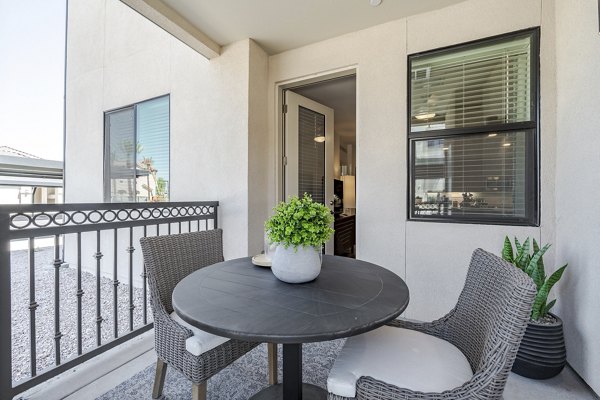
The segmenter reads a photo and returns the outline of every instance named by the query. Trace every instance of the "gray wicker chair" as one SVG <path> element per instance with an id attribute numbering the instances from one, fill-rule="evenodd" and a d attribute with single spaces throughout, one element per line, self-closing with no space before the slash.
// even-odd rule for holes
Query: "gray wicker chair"
<path id="1" fill-rule="evenodd" d="M 192 381 L 193 400 L 206 399 L 206 383 L 209 378 L 258 345 L 258 343 L 245 342 L 232 339 L 210 350 L 195 356 L 186 350 L 186 340 L 193 335 L 191 330 L 175 321 L 169 314 L 173 312 L 172 301 L 172 293 L 177 283 L 185 277 L 200 268 L 223 261 L 222 240 L 222 229 L 208 231 L 187 233 L 173 235 L 142 238 L 140 241 L 145 263 L 154 319 L 155 341 L 155 348 L 157 355 L 156 373 L 152 396 L 156 399 L 161 396 L 168 364 Z M 269 345 L 269 380 L 273 383 L 276 378 L 276 346 Z"/>
<path id="2" fill-rule="evenodd" d="M 523 272 L 494 255 L 477 248 L 473 254 L 465 284 L 456 306 L 446 316 L 432 322 L 420 323 L 396 319 L 387 325 L 418 331 L 440 338 L 456 346 L 466 357 L 473 373 L 473 377 L 461 386 L 438 393 L 424 393 L 403 388 L 366 376 L 361 376 L 356 383 L 356 399 L 382 400 L 413 399 L 501 399 L 504 387 L 529 320 L 532 305 L 536 291 L 533 281 Z M 349 398 L 329 393 L 328 400 L 349 400 Z"/>

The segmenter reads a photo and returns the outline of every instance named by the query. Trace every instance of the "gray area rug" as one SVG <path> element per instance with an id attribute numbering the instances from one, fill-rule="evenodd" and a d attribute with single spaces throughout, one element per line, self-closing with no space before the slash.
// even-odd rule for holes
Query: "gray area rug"
<path id="1" fill-rule="evenodd" d="M 208 400 L 246 400 L 268 385 L 267 372 L 267 353 L 265 344 L 262 344 L 211 378 L 208 383 Z M 303 347 L 303 381 L 325 388 L 328 374 L 338 353 L 344 343 L 344 339 L 332 341 L 306 344 Z M 150 365 L 129 379 L 98 398 L 98 400 L 126 400 L 151 399 L 151 393 L 155 369 L 155 365 Z M 182 400 L 191 399 L 191 384 L 183 375 L 172 369 L 168 369 L 163 394 L 163 399 L 174 400 Z M 279 381 L 281 382 L 281 375 L 282 349 L 280 345 L 278 353 L 279 361 Z"/>

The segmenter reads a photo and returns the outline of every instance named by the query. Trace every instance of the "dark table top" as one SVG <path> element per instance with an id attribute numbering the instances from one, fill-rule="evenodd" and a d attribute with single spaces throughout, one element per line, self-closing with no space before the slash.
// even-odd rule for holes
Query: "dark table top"
<path id="1" fill-rule="evenodd" d="M 173 306 L 178 315 L 187 322 L 205 331 L 226 337 L 249 341 L 284 343 L 302 343 L 328 340 L 360 334 L 376 328 L 397 317 L 405 310 L 409 300 L 409 291 L 404 281 L 394 273 L 371 263 L 342 257 L 324 256 L 320 275 L 312 282 L 301 284 L 289 284 L 278 280 L 269 269 L 253 265 L 250 258 L 235 259 L 205 267 L 184 278 L 176 287 L 173 293 Z"/>

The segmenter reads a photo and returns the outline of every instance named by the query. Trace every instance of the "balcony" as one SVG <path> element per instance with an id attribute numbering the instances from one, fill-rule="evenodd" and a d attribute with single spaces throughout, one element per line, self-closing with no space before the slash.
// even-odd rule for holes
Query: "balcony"
<path id="1" fill-rule="evenodd" d="M 137 253 L 140 237 L 190 232 L 217 227 L 218 202 L 32 205 L 0 207 L 2 249 L 12 248 L 1 254 L 9 268 L 4 269 L 4 293 L 11 293 L 9 301 L 3 296 L 0 311 L 12 330 L 4 330 L 3 335 L 11 334 L 11 340 L 2 339 L 2 361 L 4 375 L 2 393 L 23 394 L 23 399 L 64 398 L 133 399 L 150 396 L 156 356 L 152 344 L 152 317 L 148 305 L 148 293 L 143 263 Z M 267 386 L 266 345 L 261 345 L 211 379 L 208 392 L 211 399 L 247 399 L 255 392 Z M 511 374 L 505 393 L 505 399 L 553 398 L 570 399 L 595 399 L 594 394 L 569 367 L 559 376 L 549 381 L 534 381 Z M 345 340 L 306 344 L 304 354 L 306 368 L 303 376 L 309 382 L 324 387 L 328 373 Z M 164 392 L 165 398 L 176 399 L 189 397 L 189 381 L 175 370 L 168 375 Z"/>
<path id="2" fill-rule="evenodd" d="M 64 182 L 64 205 L 0 206 L 0 395 L 0 399 L 129 399 L 149 397 L 154 377 L 154 328 L 140 238 L 222 228 L 225 260 L 254 256 L 263 250 L 264 222 L 277 202 L 287 197 L 294 149 L 288 149 L 289 93 L 309 97 L 316 85 L 353 81 L 352 91 L 339 91 L 333 105 L 327 105 L 327 97 L 310 99 L 334 110 L 332 160 L 315 186 L 342 180 L 343 166 L 352 165 L 353 206 L 349 216 L 339 220 L 338 252 L 385 267 L 403 279 L 410 289 L 410 302 L 402 317 L 430 322 L 452 311 L 467 275 L 470 255 L 476 247 L 498 254 L 505 235 L 554 244 L 545 256 L 548 272 L 568 262 L 569 268 L 549 299 L 557 297 L 556 314 L 564 319 L 568 366 L 559 376 L 547 381 L 532 381 L 510 374 L 504 399 L 596 399 L 600 389 L 600 347 L 597 299 L 600 222 L 598 218 L 600 125 L 598 118 L 598 0 L 423 0 L 419 2 L 341 0 L 270 0 L 257 4 L 234 0 L 213 3 L 178 0 L 92 0 L 67 2 L 65 42 L 51 52 L 66 65 L 52 69 L 44 31 L 36 29 L 47 25 L 43 15 L 23 7 L 22 19 L 8 16 L 0 24 L 14 50 L 5 63 L 6 115 L 0 120 L 1 148 L 29 132 L 38 132 L 37 150 L 53 142 L 65 162 L 22 161 L 9 154 L 0 160 L 0 185 L 49 187 L 42 191 L 9 189 L 22 201 L 62 202 Z M 267 385 L 267 346 L 261 345 L 212 378 L 207 390 L 211 399 L 244 400 Z M 452 50 L 501 41 L 531 32 L 526 58 L 520 40 L 510 53 L 491 57 L 496 61 L 465 76 L 464 59 L 446 80 L 434 70 L 452 60 Z M 310 383 L 323 386 L 342 341 L 306 345 L 304 375 Z M 190 382 L 170 369 L 165 386 L 166 399 L 190 398 Z M 317 118 L 310 118 L 306 146 L 319 156 L 327 133 L 317 131 Z M 497 86 L 481 84 L 490 75 L 515 78 L 500 90 L 507 98 L 487 96 Z M 58 108 L 42 107 L 36 101 L 57 81 Z M 106 204 L 102 201 L 161 201 L 168 197 L 172 203 Z M 167 98 L 158 124 L 152 101 Z M 352 111 L 349 120 L 335 107 L 341 104 Z M 469 48 L 463 56 L 475 61 L 480 55 Z M 14 83 L 19 71 L 26 83 Z M 517 115 L 510 128 L 504 122 Z M 352 220 L 351 229 L 339 225 Z"/>

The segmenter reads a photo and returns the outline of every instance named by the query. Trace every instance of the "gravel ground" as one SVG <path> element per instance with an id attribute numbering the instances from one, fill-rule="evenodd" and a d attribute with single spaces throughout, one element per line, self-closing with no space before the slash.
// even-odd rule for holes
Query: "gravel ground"
<path id="1" fill-rule="evenodd" d="M 13 381 L 18 381 L 31 376 L 30 356 L 29 266 L 28 253 L 25 249 L 11 252 L 12 277 L 12 333 Z M 36 333 L 37 373 L 55 364 L 54 329 L 54 279 L 53 248 L 47 247 L 35 250 L 36 267 L 35 272 L 36 301 L 39 305 L 36 312 Z M 62 363 L 77 355 L 77 272 L 74 266 L 60 268 L 60 330 L 63 336 L 60 342 Z M 84 292 L 82 299 L 82 339 L 83 353 L 96 347 L 96 278 L 94 274 L 82 272 L 82 288 Z M 113 339 L 113 287 L 111 279 L 101 277 L 101 314 L 104 320 L 101 326 L 102 344 Z M 120 335 L 129 332 L 129 286 L 121 282 L 118 288 L 118 326 Z M 142 326 L 143 301 L 142 288 L 134 288 L 134 328 Z M 148 322 L 151 322 L 151 309 L 148 301 Z"/>

